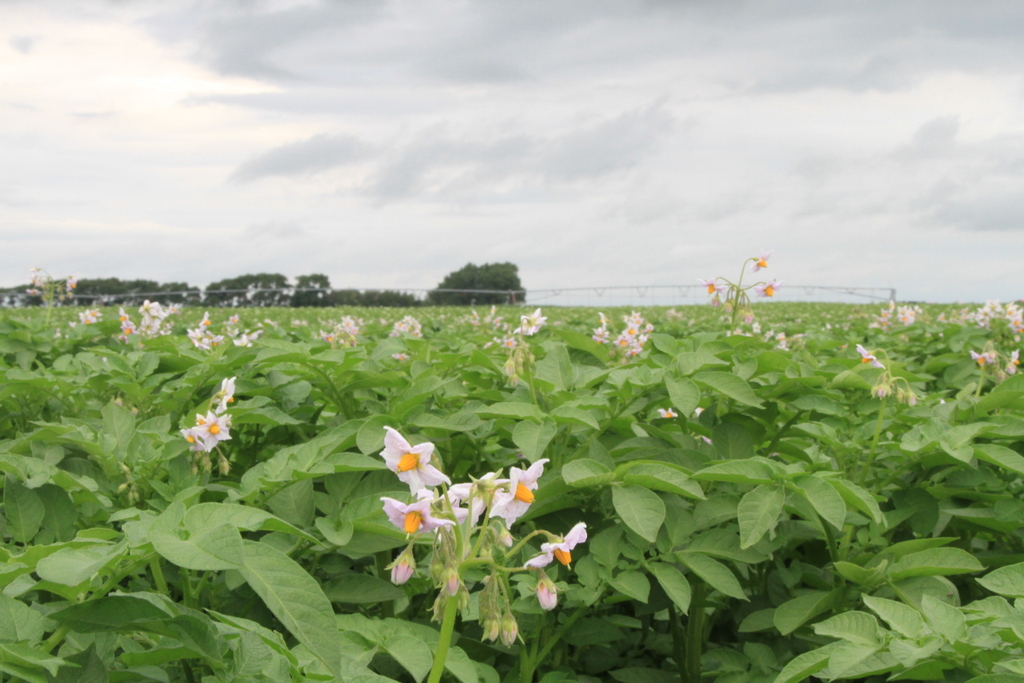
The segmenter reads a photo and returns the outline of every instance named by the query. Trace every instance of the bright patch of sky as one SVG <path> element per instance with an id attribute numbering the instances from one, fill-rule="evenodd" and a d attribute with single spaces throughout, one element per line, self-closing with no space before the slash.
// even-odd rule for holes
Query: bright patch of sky
<path id="1" fill-rule="evenodd" d="M 198 284 L 251 272 L 326 273 L 337 288 L 427 288 L 467 262 L 513 261 L 527 288 L 695 283 L 698 277 L 734 276 L 744 258 L 772 249 L 771 276 L 796 284 L 894 287 L 905 300 L 1006 300 L 1024 297 L 1024 77 L 1024 10 L 1018 2 L 662 2 L 657 0 L 286 2 L 61 2 L 5 2 L 0 33 L 0 286 L 23 284 L 32 265 L 60 276 L 142 278 Z"/>

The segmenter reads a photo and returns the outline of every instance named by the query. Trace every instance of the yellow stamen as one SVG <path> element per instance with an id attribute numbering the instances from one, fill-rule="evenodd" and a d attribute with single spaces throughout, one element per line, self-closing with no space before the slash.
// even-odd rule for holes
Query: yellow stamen
<path id="1" fill-rule="evenodd" d="M 189 443 L 195 443 L 195 440 L 194 436 L 190 435 L 188 435 L 187 434 L 186 439 Z"/>
<path id="2" fill-rule="evenodd" d="M 535 498 L 534 493 L 522 483 L 518 483 L 515 494 L 515 499 L 527 504 L 531 504 Z"/>
<path id="3" fill-rule="evenodd" d="M 209 428 L 209 432 L 214 435 L 218 434 L 220 432 L 220 428 L 218 424 L 214 423 Z"/>
<path id="4" fill-rule="evenodd" d="M 562 564 L 568 566 L 571 562 L 571 552 L 560 549 L 555 549 L 553 552 L 554 557 Z"/>
<path id="5" fill-rule="evenodd" d="M 710 293 L 714 293 L 717 287 L 713 284 L 709 284 L 707 288 L 707 291 L 710 295 Z"/>
<path id="6" fill-rule="evenodd" d="M 862 357 L 861 361 L 863 362 L 861 363 L 867 363 L 871 361 L 871 359 L 867 357 Z"/>
<path id="7" fill-rule="evenodd" d="M 236 399 L 232 396 L 230 397 L 228 397 L 227 402 L 230 403 L 234 402 L 235 400 Z"/>
<path id="8" fill-rule="evenodd" d="M 774 292 L 774 288 L 772 286 L 768 286 L 765 288 L 765 292 L 769 297 L 773 296 Z"/>
<path id="9" fill-rule="evenodd" d="M 402 456 L 397 466 L 397 472 L 402 473 L 416 468 L 419 463 L 419 456 L 410 452 Z"/>
<path id="10" fill-rule="evenodd" d="M 758 267 L 764 268 L 768 267 L 767 261 L 763 259 L 762 259 L 757 262 Z"/>
<path id="11" fill-rule="evenodd" d="M 977 362 L 979 366 L 983 366 L 984 365 L 986 361 L 984 356 L 982 356 L 977 359 Z"/>
<path id="12" fill-rule="evenodd" d="M 128 320 L 128 317 L 126 316 L 122 316 L 118 319 L 122 322 L 124 322 Z"/>
<path id="13" fill-rule="evenodd" d="M 408 534 L 412 534 L 416 532 L 422 524 L 422 515 L 418 512 L 414 511 L 406 514 L 404 524 L 404 531 Z"/>

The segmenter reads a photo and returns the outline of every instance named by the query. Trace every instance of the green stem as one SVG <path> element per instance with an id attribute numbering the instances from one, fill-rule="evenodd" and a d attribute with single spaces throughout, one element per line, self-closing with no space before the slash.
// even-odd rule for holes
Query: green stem
<path id="1" fill-rule="evenodd" d="M 569 628 L 585 614 L 587 610 L 587 606 L 583 605 L 576 609 L 546 642 L 542 649 L 529 658 L 529 667 L 524 669 L 521 660 L 520 683 L 532 683 L 534 675 L 537 665 L 545 659 L 562 638 Z"/>
<path id="2" fill-rule="evenodd" d="M 170 597 L 169 589 L 163 573 L 159 558 L 155 557 L 149 563 L 150 569 L 153 575 L 154 581 L 159 592 L 165 596 Z"/>
<path id="3" fill-rule="evenodd" d="M 978 399 L 982 390 L 984 382 L 984 372 L 983 369 L 980 373 L 977 388 L 975 392 L 974 398 Z"/>
<path id="4" fill-rule="evenodd" d="M 390 559 L 390 551 L 380 551 L 375 554 L 375 561 L 378 578 L 385 581 L 391 581 L 386 567 Z M 394 603 L 390 600 L 380 602 L 381 606 L 381 616 L 384 618 L 394 617 Z"/>
<path id="5" fill-rule="evenodd" d="M 882 398 L 877 422 L 869 453 L 863 464 L 857 484 L 862 484 L 873 462 L 882 431 L 885 412 L 888 396 Z"/>
<path id="6" fill-rule="evenodd" d="M 686 660 L 686 647 L 679 621 L 674 604 L 670 603 L 668 608 L 671 634 L 673 646 L 673 658 L 675 659 L 678 672 L 681 681 L 685 681 L 687 677 Z"/>
<path id="7" fill-rule="evenodd" d="M 452 637 L 458 606 L 457 596 L 453 596 L 446 599 L 444 607 L 444 615 L 439 636 L 439 639 L 432 668 L 427 683 L 439 683 L 444 670 L 446 660 Z"/>
<path id="8" fill-rule="evenodd" d="M 704 600 L 706 593 L 706 585 L 703 581 L 697 580 L 692 590 L 689 616 L 686 637 L 686 667 L 687 675 L 684 683 L 700 683 L 702 670 L 701 663 L 704 635 L 705 614 L 704 609 Z"/>

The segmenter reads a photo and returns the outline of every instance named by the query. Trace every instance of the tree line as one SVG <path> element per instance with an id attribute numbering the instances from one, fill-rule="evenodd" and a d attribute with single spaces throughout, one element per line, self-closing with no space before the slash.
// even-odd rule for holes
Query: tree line
<path id="1" fill-rule="evenodd" d="M 201 302 L 205 305 L 224 307 L 252 306 L 261 307 L 322 307 L 345 306 L 386 307 L 413 307 L 427 305 L 469 305 L 523 303 L 525 299 L 516 264 L 510 263 L 470 264 L 450 273 L 423 300 L 409 292 L 390 290 L 333 289 L 328 276 L 318 273 L 298 276 L 292 283 L 287 276 L 279 273 L 247 274 L 214 282 L 203 288 L 180 282 L 161 283 L 146 279 L 122 280 L 118 278 L 80 278 L 68 303 L 75 305 L 87 305 L 107 303 L 131 303 L 146 298 L 167 303 Z M 29 306 L 42 304 L 41 297 L 25 293 L 30 287 L 26 285 L 2 294 L 2 304 Z"/>

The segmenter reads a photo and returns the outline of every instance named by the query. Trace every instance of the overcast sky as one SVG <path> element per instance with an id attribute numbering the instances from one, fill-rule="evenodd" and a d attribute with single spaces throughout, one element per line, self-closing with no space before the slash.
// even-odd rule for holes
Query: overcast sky
<path id="1" fill-rule="evenodd" d="M 527 288 L 693 283 L 697 277 L 731 276 L 745 257 L 773 249 L 770 273 L 785 283 L 897 287 L 900 298 L 942 301 L 1022 298 L 1024 288 L 1024 3 L 1008 2 L 829 2 L 602 0 L 356 1 L 60 2 L 0 0 L 0 286 L 23 283 L 34 264 L 58 275 L 187 281 L 196 285 L 249 272 L 326 273 L 335 287 L 427 288 L 467 262 L 514 261 Z"/>

